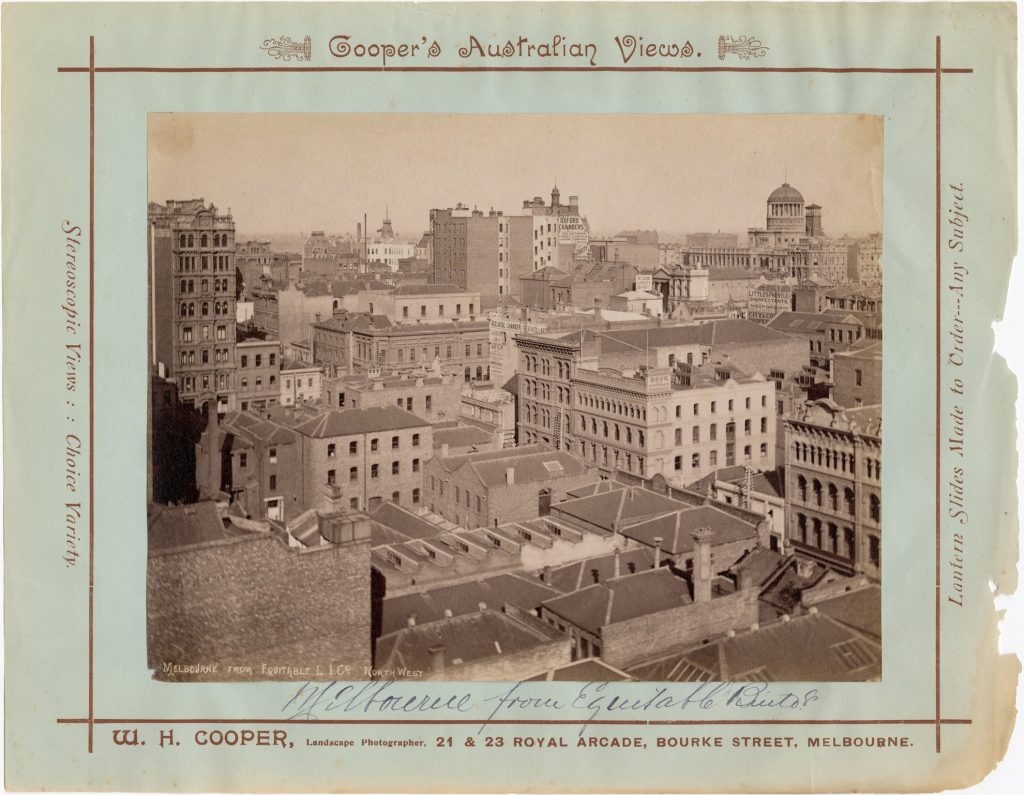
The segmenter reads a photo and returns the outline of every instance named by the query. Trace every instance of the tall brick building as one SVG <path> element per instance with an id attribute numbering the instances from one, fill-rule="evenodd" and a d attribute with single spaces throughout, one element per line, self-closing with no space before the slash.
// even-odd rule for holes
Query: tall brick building
<path id="1" fill-rule="evenodd" d="M 220 215 L 214 205 L 203 206 L 200 199 L 197 206 L 191 202 L 184 207 L 171 202 L 179 217 L 169 224 L 169 247 L 173 271 L 171 303 L 173 308 L 172 371 L 176 376 L 182 403 L 188 406 L 198 406 L 210 400 L 221 413 L 235 408 L 237 387 L 235 380 L 236 296 L 234 221 L 230 215 Z"/>
<path id="2" fill-rule="evenodd" d="M 845 573 L 858 572 L 878 579 L 881 569 L 881 405 L 844 409 L 828 399 L 802 405 L 795 416 L 785 420 L 786 488 L 788 539 L 797 552 Z"/>

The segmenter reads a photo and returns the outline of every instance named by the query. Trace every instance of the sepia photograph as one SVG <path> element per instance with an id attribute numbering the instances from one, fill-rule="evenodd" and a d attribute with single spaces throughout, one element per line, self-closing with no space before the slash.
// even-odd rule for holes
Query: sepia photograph
<path id="1" fill-rule="evenodd" d="M 859 115 L 287 114 L 151 113 L 148 118 L 147 657 L 152 677 L 167 682 L 294 680 L 853 682 L 881 680 L 882 517 L 882 117 Z"/>

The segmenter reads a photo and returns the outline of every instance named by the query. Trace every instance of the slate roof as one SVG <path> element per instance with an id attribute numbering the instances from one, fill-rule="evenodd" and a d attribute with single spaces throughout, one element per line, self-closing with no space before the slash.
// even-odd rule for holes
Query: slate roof
<path id="1" fill-rule="evenodd" d="M 640 519 L 683 509 L 686 505 L 654 492 L 638 488 L 608 490 L 594 495 L 566 501 L 557 504 L 558 514 L 564 514 L 611 531 L 617 523 L 626 523 Z"/>
<path id="2" fill-rule="evenodd" d="M 238 441 L 233 445 L 236 449 L 251 446 L 252 439 L 261 439 L 265 444 L 283 445 L 290 444 L 298 440 L 293 432 L 276 421 L 264 418 L 251 412 L 236 412 L 228 412 L 220 421 L 221 433 L 226 434 L 234 434 Z"/>
<path id="3" fill-rule="evenodd" d="M 320 414 L 295 426 L 295 430 L 303 435 L 315 438 L 324 438 L 376 432 L 381 432 L 420 427 L 425 427 L 429 424 L 414 414 L 396 406 L 343 409 L 333 409 Z"/>
<path id="4" fill-rule="evenodd" d="M 691 650 L 663 656 L 628 668 L 627 672 L 639 680 L 682 682 L 711 681 L 756 681 L 760 682 L 819 681 L 867 681 L 879 679 L 881 674 L 881 649 L 879 645 L 822 613 L 810 613 L 787 621 L 783 620 L 716 641 Z"/>
<path id="5" fill-rule="evenodd" d="M 494 436 L 478 426 L 468 424 L 445 428 L 434 427 L 433 435 L 433 448 L 438 449 L 444 444 L 457 448 L 488 444 L 494 442 Z"/>
<path id="6" fill-rule="evenodd" d="M 828 616 L 842 624 L 876 641 L 881 639 L 881 589 L 876 583 L 869 586 L 845 593 L 830 599 L 815 602 L 814 606 L 818 608 L 819 612 Z"/>
<path id="7" fill-rule="evenodd" d="M 647 328 L 615 330 L 611 329 L 601 333 L 601 351 L 636 351 L 637 347 L 642 349 L 693 344 L 712 346 L 726 344 L 755 343 L 789 340 L 787 335 L 766 326 L 742 319 L 720 319 L 697 324 L 669 326 L 651 326 Z M 561 340 L 579 342 L 588 331 L 584 330 L 561 336 Z"/>
<path id="8" fill-rule="evenodd" d="M 553 568 L 545 573 L 545 582 L 560 592 L 566 593 L 594 584 L 593 573 L 596 569 L 599 582 L 615 578 L 615 554 L 611 554 L 579 560 Z M 651 569 L 654 565 L 654 553 L 652 549 L 645 547 L 622 551 L 620 555 L 619 576 Z M 630 563 L 634 568 L 630 571 Z"/>
<path id="9" fill-rule="evenodd" d="M 458 285 L 450 284 L 409 284 L 396 287 L 393 294 L 397 297 L 404 297 L 422 295 L 450 294 L 455 293 L 465 294 L 466 290 Z"/>
<path id="10" fill-rule="evenodd" d="M 444 529 L 391 502 L 384 502 L 371 516 L 374 527 L 380 526 L 398 534 L 401 542 L 413 539 L 431 538 L 437 536 Z M 378 546 L 376 535 L 372 546 Z"/>
<path id="11" fill-rule="evenodd" d="M 651 547 L 655 546 L 654 538 L 662 537 L 662 549 L 673 555 L 689 553 L 695 548 L 691 532 L 701 527 L 707 527 L 712 531 L 711 544 L 715 546 L 756 537 L 756 525 L 738 518 L 713 505 L 707 505 L 683 510 L 623 527 L 619 532 Z"/>
<path id="12" fill-rule="evenodd" d="M 477 612 L 482 602 L 490 609 L 499 610 L 504 604 L 510 604 L 526 612 L 535 612 L 545 600 L 558 595 L 558 591 L 534 579 L 514 573 L 504 573 L 483 579 L 451 585 L 444 585 L 415 593 L 385 598 L 382 603 L 382 635 L 390 634 L 406 626 L 409 614 L 415 614 L 417 624 L 424 624 L 445 619 L 444 612 L 447 608 L 455 617 Z"/>
<path id="13" fill-rule="evenodd" d="M 601 582 L 544 602 L 546 609 L 576 626 L 592 634 L 599 635 L 601 627 L 688 604 L 692 601 L 687 583 L 664 567 L 644 571 Z"/>
<path id="14" fill-rule="evenodd" d="M 814 333 L 823 333 L 830 325 L 831 318 L 826 318 L 823 314 L 798 312 L 781 312 L 767 323 L 767 328 L 781 332 L 807 334 Z"/>
<path id="15" fill-rule="evenodd" d="M 485 486 L 499 486 L 506 484 L 506 469 L 514 469 L 516 484 L 548 480 L 564 476 L 573 476 L 587 473 L 587 466 L 581 459 L 565 451 L 554 450 L 543 444 L 534 444 L 515 448 L 473 453 L 445 458 L 437 457 L 438 462 L 450 473 L 466 465 Z"/>
<path id="16" fill-rule="evenodd" d="M 490 609 L 449 619 L 403 628 L 378 638 L 376 646 L 376 667 L 387 669 L 405 668 L 427 672 L 431 670 L 431 648 L 444 648 L 447 667 L 452 667 L 493 657 L 500 657 L 524 651 L 539 645 L 564 640 L 565 636 L 537 619 L 522 615 L 515 616 L 496 610 Z"/>
<path id="17" fill-rule="evenodd" d="M 594 682 L 617 681 L 628 681 L 632 679 L 630 675 L 610 665 L 599 658 L 586 658 L 548 671 L 530 678 L 524 681 L 579 681 Z"/>

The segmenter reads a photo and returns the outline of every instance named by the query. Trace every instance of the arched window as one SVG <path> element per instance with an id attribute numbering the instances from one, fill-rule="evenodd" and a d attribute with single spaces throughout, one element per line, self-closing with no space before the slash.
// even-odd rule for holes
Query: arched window
<path id="1" fill-rule="evenodd" d="M 838 489 L 835 485 L 830 483 L 828 487 L 829 508 L 833 511 L 838 511 Z"/>
<path id="2" fill-rule="evenodd" d="M 190 317 L 195 315 L 195 305 L 192 301 L 188 305 L 188 314 Z"/>
<path id="3" fill-rule="evenodd" d="M 880 501 L 877 495 L 872 494 L 869 498 L 869 514 L 872 520 L 876 522 L 880 522 Z"/>
<path id="4" fill-rule="evenodd" d="M 476 380 L 478 381 L 482 380 L 482 367 L 478 366 L 476 369 Z"/>
<path id="5" fill-rule="evenodd" d="M 187 246 L 190 248 L 194 246 L 194 239 L 193 235 L 189 234 L 187 240 Z"/>
<path id="6" fill-rule="evenodd" d="M 822 484 L 816 479 L 814 479 L 813 484 L 813 489 L 814 501 L 817 506 L 822 507 L 822 499 L 823 493 Z"/>
<path id="7" fill-rule="evenodd" d="M 183 233 L 179 237 L 179 246 L 181 247 L 185 247 L 186 245 L 186 237 Z"/>
<path id="8" fill-rule="evenodd" d="M 801 543 L 807 543 L 807 517 L 802 513 L 797 515 L 797 520 L 798 536 Z"/>
<path id="9" fill-rule="evenodd" d="M 844 488 L 844 501 L 846 512 L 852 516 L 855 512 L 855 503 L 853 490 L 848 487 Z"/>
<path id="10" fill-rule="evenodd" d="M 803 475 L 799 475 L 797 482 L 799 498 L 802 502 L 807 502 L 807 480 Z"/>
<path id="11" fill-rule="evenodd" d="M 468 366 L 464 370 L 464 378 L 465 382 L 467 382 L 471 381 L 471 370 Z"/>
<path id="12" fill-rule="evenodd" d="M 617 422 L 614 426 L 614 437 L 616 441 L 620 441 L 620 428 Z"/>
<path id="13" fill-rule="evenodd" d="M 200 246 L 205 249 L 208 245 L 208 237 L 206 234 L 202 234 L 200 240 Z"/>
<path id="14" fill-rule="evenodd" d="M 182 302 L 180 309 L 180 313 L 182 317 L 186 317 L 187 315 L 187 304 L 183 303 Z"/>
<path id="15" fill-rule="evenodd" d="M 209 315 L 209 306 L 208 302 L 203 301 L 201 305 L 201 316 L 205 317 Z"/>

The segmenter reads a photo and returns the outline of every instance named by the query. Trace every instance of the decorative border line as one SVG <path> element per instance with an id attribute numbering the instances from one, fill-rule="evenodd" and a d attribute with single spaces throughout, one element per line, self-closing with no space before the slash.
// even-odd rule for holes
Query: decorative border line
<path id="1" fill-rule="evenodd" d="M 404 719 L 385 720 L 365 719 L 307 719 L 253 718 L 234 719 L 218 718 L 213 719 L 193 718 L 57 718 L 57 724 L 81 724 L 85 723 L 127 725 L 171 724 L 286 725 L 538 725 L 620 725 L 643 726 L 676 725 L 727 725 L 738 726 L 761 725 L 910 725 L 930 726 L 936 722 L 934 718 L 910 719 L 835 719 L 787 720 L 783 719 L 683 720 L 621 720 L 607 719 L 595 720 L 573 719 Z M 957 725 L 969 725 L 973 723 L 972 719 L 940 718 L 939 723 Z"/>
<path id="2" fill-rule="evenodd" d="M 85 67 L 57 67 L 57 73 L 85 73 L 89 74 L 89 383 L 89 531 L 88 656 L 88 713 L 86 718 L 56 718 L 58 725 L 87 724 L 87 750 L 93 754 L 95 725 L 106 724 L 201 723 L 246 724 L 383 725 L 478 725 L 484 722 L 499 725 L 923 725 L 935 724 L 936 754 L 941 752 L 941 725 L 970 725 L 972 720 L 941 717 L 941 511 L 941 280 L 941 74 L 974 74 L 973 68 L 949 68 L 941 65 L 941 36 L 935 36 L 936 59 L 934 68 L 839 67 L 751 67 L 729 66 L 687 67 L 444 67 L 381 66 L 377 67 L 304 66 L 226 67 L 96 67 L 95 62 L 95 36 L 89 35 L 89 65 Z M 694 720 L 690 721 L 536 720 L 308 720 L 252 719 L 96 718 L 94 706 L 94 616 L 95 562 L 94 459 L 95 423 L 94 402 L 95 319 L 95 77 L 97 73 L 269 73 L 294 72 L 410 73 L 539 72 L 711 73 L 722 72 L 769 73 L 892 74 L 931 74 L 935 76 L 936 216 L 936 378 L 935 647 L 935 716 L 931 719 L 852 720 Z"/>

